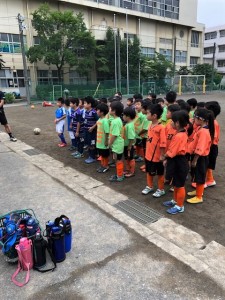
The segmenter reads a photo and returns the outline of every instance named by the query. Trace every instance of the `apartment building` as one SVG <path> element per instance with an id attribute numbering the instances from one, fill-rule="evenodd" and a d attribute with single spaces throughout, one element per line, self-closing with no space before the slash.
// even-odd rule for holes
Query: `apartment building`
<path id="1" fill-rule="evenodd" d="M 149 57 L 153 57 L 155 51 L 162 53 L 170 60 L 176 63 L 177 70 L 180 66 L 188 66 L 193 67 L 195 64 L 203 62 L 203 37 L 204 25 L 197 22 L 197 0 L 106 0 L 54 0 L 48 2 L 52 9 L 63 11 L 66 10 L 71 10 L 75 13 L 82 12 L 87 27 L 95 37 L 96 40 L 104 40 L 108 26 L 119 29 L 122 38 L 138 36 L 141 42 L 142 53 Z M 41 4 L 47 1 L 29 0 L 0 0 L 0 53 L 5 61 L 6 69 L 0 71 L 0 88 L 18 88 L 23 96 L 25 94 L 23 65 L 22 60 L 17 17 L 18 12 L 24 16 L 26 27 L 24 31 L 24 41 L 27 48 L 38 42 L 31 24 L 31 14 Z M 37 84 L 57 84 L 58 81 L 56 69 L 52 66 L 48 66 L 41 62 L 34 64 L 27 62 L 30 79 L 33 94 Z M 64 81 L 72 84 L 85 83 L 86 77 L 81 78 L 74 68 L 65 72 Z"/>
<path id="2" fill-rule="evenodd" d="M 205 30 L 204 45 L 204 54 L 203 58 L 205 63 L 214 64 L 214 66 L 223 77 L 223 83 L 225 80 L 225 25 L 220 26 L 208 28 Z M 213 59 L 213 55 L 214 57 L 214 62 Z"/>

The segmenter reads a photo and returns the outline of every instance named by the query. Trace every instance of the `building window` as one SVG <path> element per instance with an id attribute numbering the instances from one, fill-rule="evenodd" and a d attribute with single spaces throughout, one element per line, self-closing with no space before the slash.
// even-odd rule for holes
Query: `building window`
<path id="1" fill-rule="evenodd" d="M 130 34 L 128 33 L 128 39 L 133 40 L 136 35 L 137 34 Z M 124 33 L 124 39 L 126 39 L 127 37 L 127 33 Z"/>
<path id="2" fill-rule="evenodd" d="M 0 53 L 21 53 L 21 45 L 20 41 L 19 34 L 12 34 L 4 33 L 0 33 Z M 24 36 L 24 42 L 26 48 L 26 36 Z"/>
<path id="3" fill-rule="evenodd" d="M 163 44 L 172 45 L 172 41 L 174 41 L 172 39 L 164 38 L 160 38 L 160 43 Z"/>
<path id="4" fill-rule="evenodd" d="M 40 38 L 38 36 L 34 36 L 33 39 L 33 44 L 36 45 L 40 45 Z"/>
<path id="5" fill-rule="evenodd" d="M 204 48 L 204 53 L 205 55 L 209 54 L 213 54 L 214 52 L 214 47 L 208 47 Z"/>
<path id="6" fill-rule="evenodd" d="M 220 67 L 225 67 L 225 60 L 218 60 L 217 62 L 217 66 Z"/>
<path id="7" fill-rule="evenodd" d="M 179 63 L 186 63 L 187 61 L 187 51 L 184 51 L 176 50 L 176 62 Z"/>
<path id="8" fill-rule="evenodd" d="M 80 75 L 75 71 L 70 71 L 69 75 L 70 83 L 70 84 L 74 85 L 72 84 L 77 85 L 83 85 L 87 84 L 87 77 L 83 76 L 85 77 L 80 77 Z"/>
<path id="9" fill-rule="evenodd" d="M 159 49 L 159 53 L 165 56 L 165 57 L 168 61 L 172 61 L 172 50 L 168 49 Z"/>
<path id="10" fill-rule="evenodd" d="M 191 47 L 195 47 L 198 48 L 199 46 L 199 32 L 195 31 L 192 31 L 191 40 Z"/>
<path id="11" fill-rule="evenodd" d="M 6 88 L 10 87 L 14 87 L 18 88 L 21 87 L 25 87 L 24 72 L 24 70 L 0 70 L 0 86 Z M 28 71 L 28 77 L 30 77 L 29 70 Z"/>
<path id="12" fill-rule="evenodd" d="M 59 84 L 58 73 L 58 71 L 56 70 L 37 70 L 37 76 L 38 84 L 47 84 Z"/>
<path id="13" fill-rule="evenodd" d="M 217 32 L 215 31 L 213 32 L 205 33 L 205 40 L 216 39 L 217 37 Z"/>
<path id="14" fill-rule="evenodd" d="M 141 52 L 145 57 L 154 58 L 155 54 L 155 48 L 143 47 L 141 48 Z"/>
<path id="15" fill-rule="evenodd" d="M 225 45 L 219 45 L 218 48 L 219 48 L 219 52 L 225 52 Z"/>
<path id="16" fill-rule="evenodd" d="M 190 67 L 193 67 L 197 65 L 198 63 L 199 57 L 190 57 Z"/>
<path id="17" fill-rule="evenodd" d="M 220 30 L 220 37 L 225 37 L 225 30 Z"/>

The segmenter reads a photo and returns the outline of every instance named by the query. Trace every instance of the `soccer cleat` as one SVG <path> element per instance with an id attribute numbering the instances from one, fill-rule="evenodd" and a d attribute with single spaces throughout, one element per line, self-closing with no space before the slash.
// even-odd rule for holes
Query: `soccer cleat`
<path id="1" fill-rule="evenodd" d="M 72 156 L 76 159 L 83 158 L 84 156 L 83 152 L 82 154 L 78 152 L 77 151 L 76 155 L 74 155 Z"/>
<path id="2" fill-rule="evenodd" d="M 176 205 L 177 204 L 176 201 L 174 201 L 173 199 L 168 201 L 163 202 L 163 205 L 167 207 L 172 207 Z"/>
<path id="3" fill-rule="evenodd" d="M 193 188 L 196 188 L 196 183 L 192 182 L 194 183 L 191 184 Z M 204 189 L 208 187 L 206 182 L 204 185 Z"/>
<path id="4" fill-rule="evenodd" d="M 195 197 L 188 199 L 186 201 L 191 204 L 195 204 L 202 203 L 203 202 L 203 198 L 201 198 L 203 197 L 199 198 L 195 196 Z"/>
<path id="5" fill-rule="evenodd" d="M 155 193 L 154 192 L 153 197 L 158 198 L 164 195 L 165 195 L 165 191 L 163 190 L 157 189 Z"/>
<path id="6" fill-rule="evenodd" d="M 66 143 L 62 143 L 58 145 L 60 148 L 66 147 L 68 145 Z"/>
<path id="7" fill-rule="evenodd" d="M 140 170 L 144 170 L 146 167 L 147 166 L 143 165 L 140 167 Z"/>
<path id="8" fill-rule="evenodd" d="M 97 161 L 101 161 L 102 160 L 102 156 L 99 156 L 97 159 Z"/>
<path id="9" fill-rule="evenodd" d="M 110 182 L 120 182 L 124 180 L 124 176 L 120 177 L 119 177 L 116 175 L 112 175 L 109 179 Z"/>
<path id="10" fill-rule="evenodd" d="M 125 178 L 128 178 L 136 176 L 135 175 L 135 173 L 130 172 L 126 172 L 128 173 L 124 174 Z"/>
<path id="11" fill-rule="evenodd" d="M 174 192 L 174 187 L 170 187 L 169 191 L 172 192 Z"/>
<path id="12" fill-rule="evenodd" d="M 116 167 L 115 161 L 110 161 L 109 164 L 110 167 Z"/>
<path id="13" fill-rule="evenodd" d="M 216 186 L 216 184 L 215 179 L 214 181 L 206 182 L 207 187 L 211 187 Z"/>
<path id="14" fill-rule="evenodd" d="M 196 196 L 196 190 L 194 190 L 192 191 L 187 193 L 188 196 Z"/>
<path id="15" fill-rule="evenodd" d="M 71 156 L 75 156 L 80 152 L 76 151 L 72 153 L 71 152 Z"/>
<path id="16" fill-rule="evenodd" d="M 91 157 L 90 157 L 84 161 L 86 162 L 84 163 L 90 164 L 96 162 L 96 159 L 94 159 Z"/>
<path id="17" fill-rule="evenodd" d="M 104 173 L 108 171 L 110 169 L 108 167 L 104 167 L 102 166 L 96 170 L 98 171 L 96 172 L 100 173 Z"/>
<path id="18" fill-rule="evenodd" d="M 10 139 L 10 141 L 15 142 L 18 140 L 13 136 L 11 136 Z"/>
<path id="19" fill-rule="evenodd" d="M 147 186 L 142 190 L 142 194 L 145 195 L 149 194 L 149 193 L 154 191 L 154 188 L 152 187 Z"/>
<path id="20" fill-rule="evenodd" d="M 184 206 L 180 207 L 176 205 L 172 207 L 167 210 L 167 213 L 175 215 L 175 214 L 179 213 L 183 213 L 184 211 Z"/>
<path id="21" fill-rule="evenodd" d="M 134 160 L 137 162 L 143 162 L 145 160 L 141 157 L 139 157 Z"/>
<path id="22" fill-rule="evenodd" d="M 77 148 L 71 145 L 68 149 L 70 151 L 72 151 L 76 149 Z"/>

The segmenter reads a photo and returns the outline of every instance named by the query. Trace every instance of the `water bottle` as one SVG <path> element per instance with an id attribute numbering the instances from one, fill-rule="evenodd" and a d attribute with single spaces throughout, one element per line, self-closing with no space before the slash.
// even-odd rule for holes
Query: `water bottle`
<path id="1" fill-rule="evenodd" d="M 33 241 L 33 248 L 34 266 L 35 268 L 40 269 L 44 267 L 45 267 L 46 263 L 46 245 L 47 243 L 42 236 L 40 232 L 38 232 L 35 237 Z"/>
<path id="2" fill-rule="evenodd" d="M 66 253 L 70 251 L 71 250 L 72 242 L 72 230 L 71 221 L 69 219 L 63 218 L 62 221 L 65 234 L 65 251 Z"/>
<path id="3" fill-rule="evenodd" d="M 31 217 L 32 218 L 29 218 L 26 225 L 26 229 L 27 237 L 31 237 L 35 235 L 39 228 L 39 225 L 36 219 Z"/>
<path id="4" fill-rule="evenodd" d="M 63 228 L 59 226 L 55 226 L 53 227 L 52 228 L 51 234 L 52 248 L 52 252 L 55 258 L 56 262 L 60 262 L 64 261 L 66 257 L 65 248 L 65 235 L 63 231 Z"/>
<path id="5" fill-rule="evenodd" d="M 50 221 L 46 222 L 46 237 L 49 238 L 51 234 L 52 228 L 55 224 L 54 221 Z"/>

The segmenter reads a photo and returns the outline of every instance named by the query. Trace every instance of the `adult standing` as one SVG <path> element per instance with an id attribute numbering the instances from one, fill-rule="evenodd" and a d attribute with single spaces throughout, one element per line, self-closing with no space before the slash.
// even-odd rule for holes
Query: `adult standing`
<path id="1" fill-rule="evenodd" d="M 8 123 L 7 119 L 5 115 L 4 108 L 4 93 L 0 91 L 0 124 L 4 126 L 5 128 L 5 130 L 8 134 L 10 138 L 10 141 L 15 142 L 18 140 L 12 135 L 11 129 Z"/>

